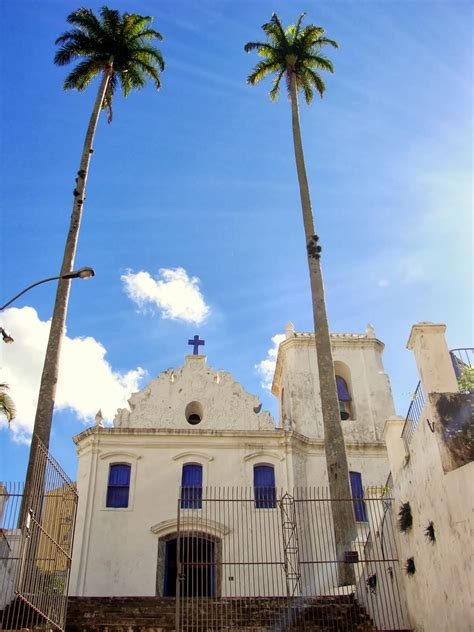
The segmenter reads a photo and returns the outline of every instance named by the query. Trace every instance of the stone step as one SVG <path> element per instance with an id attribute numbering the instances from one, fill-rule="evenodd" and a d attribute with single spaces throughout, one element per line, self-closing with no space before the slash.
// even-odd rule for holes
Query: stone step
<path id="1" fill-rule="evenodd" d="M 245 598 L 216 598 L 182 599 L 179 605 L 180 609 L 181 629 L 187 632 L 216 632 L 221 629 L 230 632 L 258 632 L 269 629 L 280 630 L 323 632 L 374 632 L 375 628 L 367 614 L 351 596 L 331 596 L 312 598 L 301 598 L 293 602 L 289 610 L 286 598 L 277 597 Z M 175 628 L 175 611 L 176 603 L 174 598 L 146 597 L 73 597 L 69 599 L 66 632 L 173 632 Z"/>

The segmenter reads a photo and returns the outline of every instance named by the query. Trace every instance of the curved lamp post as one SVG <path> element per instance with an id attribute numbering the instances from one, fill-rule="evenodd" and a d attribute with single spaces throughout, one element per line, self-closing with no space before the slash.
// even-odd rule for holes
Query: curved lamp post
<path id="1" fill-rule="evenodd" d="M 17 299 L 31 289 L 39 285 L 50 281 L 62 279 L 70 279 L 79 278 L 84 279 L 93 277 L 95 274 L 94 270 L 90 267 L 83 267 L 79 269 L 63 275 L 51 277 L 41 280 L 32 284 L 26 288 L 16 295 L 6 303 L 0 307 L 0 311 L 2 311 Z"/>
<path id="2" fill-rule="evenodd" d="M 60 339 L 63 329 L 66 309 L 63 305 L 63 313 L 54 328 L 55 314 L 53 316 L 43 370 L 37 409 L 31 445 L 23 498 L 21 504 L 18 523 L 21 528 L 23 524 L 28 507 L 31 500 L 27 498 L 32 494 L 32 485 L 34 464 L 37 452 L 37 440 L 41 441 L 48 450 L 49 445 L 50 425 L 54 403 L 55 388 L 57 379 L 57 368 L 59 357 Z M 0 308 L 0 312 L 25 293 L 40 284 L 59 279 L 59 284 L 78 278 L 85 279 L 95 276 L 94 270 L 90 267 L 83 267 L 77 270 L 64 273 L 58 276 L 43 279 L 27 287 L 2 306 Z M 51 370 L 51 364 L 53 368 L 53 389 L 49 388 L 47 405 L 49 409 L 49 423 L 38 423 L 38 417 L 41 417 L 42 393 L 43 384 L 46 372 Z M 35 482 L 38 489 L 42 489 L 45 472 L 44 467 L 41 466 L 37 473 L 38 478 Z M 0 333 L 6 343 L 13 342 L 12 337 L 1 328 Z M 57 304 L 55 304 L 55 313 L 57 309 Z M 52 329 L 56 329 L 53 336 Z M 66 300 L 69 293 L 67 289 Z"/>

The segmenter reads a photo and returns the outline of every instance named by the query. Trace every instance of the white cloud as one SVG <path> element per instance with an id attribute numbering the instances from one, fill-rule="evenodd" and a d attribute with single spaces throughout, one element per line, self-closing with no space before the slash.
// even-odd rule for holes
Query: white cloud
<path id="1" fill-rule="evenodd" d="M 379 279 L 378 284 L 377 282 L 378 287 L 383 288 L 384 288 L 388 287 L 390 283 L 389 282 L 387 279 L 381 278 L 383 279 Z"/>
<path id="2" fill-rule="evenodd" d="M 105 358 L 106 350 L 101 343 L 91 337 L 81 338 L 69 338 L 66 333 L 61 349 L 60 368 L 55 404 L 56 409 L 72 409 L 78 418 L 88 423 L 92 423 L 95 415 L 100 407 L 106 422 L 111 422 L 118 407 L 124 407 L 132 392 L 138 390 L 139 381 L 145 375 L 145 371 L 139 367 L 126 373 L 115 372 Z M 28 442 L 33 426 L 40 381 L 50 325 L 50 321 L 46 322 L 41 321 L 33 307 L 24 307 L 20 309 L 12 308 L 2 313 L 0 322 L 14 339 L 14 343 L 2 346 L 2 364 L 0 381 L 8 383 L 10 387 L 9 393 L 17 406 L 17 417 L 10 423 L 14 440 L 21 442 Z M 4 427 L 7 423 L 5 419 L 0 419 L 0 427 Z"/>
<path id="3" fill-rule="evenodd" d="M 126 294 L 138 305 L 141 310 L 145 310 L 149 306 L 159 308 L 162 319 L 180 320 L 190 323 L 201 324 L 211 311 L 206 303 L 199 287 L 200 279 L 196 277 L 189 277 L 185 269 L 180 267 L 172 269 L 163 268 L 159 270 L 159 277 L 153 278 L 146 270 L 135 273 L 130 270 L 121 277 Z"/>
<path id="4" fill-rule="evenodd" d="M 254 366 L 262 379 L 261 386 L 266 389 L 270 390 L 274 375 L 279 344 L 285 340 L 285 334 L 277 334 L 272 337 L 273 347 L 268 350 L 266 358 Z"/>

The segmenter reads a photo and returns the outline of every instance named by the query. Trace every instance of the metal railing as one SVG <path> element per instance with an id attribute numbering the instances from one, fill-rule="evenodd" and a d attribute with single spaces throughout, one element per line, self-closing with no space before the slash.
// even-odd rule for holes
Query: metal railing
<path id="1" fill-rule="evenodd" d="M 419 381 L 415 391 L 405 419 L 405 423 L 402 432 L 402 436 L 407 454 L 409 453 L 409 446 L 420 419 L 425 403 L 425 398 L 421 381 Z M 466 371 L 473 368 L 474 364 L 474 348 L 460 348 L 449 351 L 455 375 L 458 380 L 464 376 L 466 378 Z"/>
<path id="2" fill-rule="evenodd" d="M 163 536 L 159 594 L 176 598 L 176 632 L 203 630 L 270 630 L 334 629 L 341 630 L 361 628 L 379 630 L 408 628 L 404 608 L 398 586 L 400 569 L 395 540 L 396 517 L 384 487 L 367 489 L 364 498 L 367 521 L 357 523 L 357 532 L 344 560 L 337 559 L 331 508 L 333 502 L 354 503 L 354 498 L 331 499 L 327 488 L 296 488 L 292 491 L 274 490 L 275 503 L 261 508 L 252 488 L 203 488 L 200 509 L 183 507 L 180 499 L 177 510 L 177 534 Z M 353 566 L 355 581 L 353 585 L 340 585 L 340 565 Z"/>
<path id="3" fill-rule="evenodd" d="M 413 395 L 412 400 L 405 419 L 405 423 L 402 432 L 402 436 L 407 454 L 409 453 L 409 445 L 419 421 L 425 404 L 425 400 L 421 380 L 417 386 Z"/>
<path id="4" fill-rule="evenodd" d="M 474 348 L 461 348 L 457 349 L 450 350 L 450 354 L 455 374 L 457 379 L 458 379 L 465 373 L 466 369 L 471 369 L 474 365 Z"/>
<path id="5" fill-rule="evenodd" d="M 37 439 L 38 451 L 33 473 L 31 491 L 27 495 L 21 483 L 0 484 L 0 532 L 3 536 L 0 551 L 0 629 L 9 630 L 31 629 L 38 627 L 63 631 L 65 624 L 68 586 L 77 502 L 77 492 L 75 486 L 42 444 Z M 23 520 L 19 519 L 20 514 L 25 516 Z"/>

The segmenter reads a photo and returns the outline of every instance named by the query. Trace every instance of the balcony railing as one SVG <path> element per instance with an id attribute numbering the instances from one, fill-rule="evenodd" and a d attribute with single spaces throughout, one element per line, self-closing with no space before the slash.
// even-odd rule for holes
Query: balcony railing
<path id="1" fill-rule="evenodd" d="M 409 447 L 412 437 L 420 419 L 425 403 L 425 397 L 423 391 L 422 385 L 420 380 L 412 397 L 412 400 L 406 416 L 402 434 L 402 438 L 404 442 L 407 455 L 409 451 Z M 473 369 L 474 365 L 474 348 L 461 348 L 451 350 L 450 354 L 455 374 L 458 380 L 462 377 L 466 375 L 466 369 Z"/>
<path id="2" fill-rule="evenodd" d="M 454 349 L 450 351 L 450 354 L 453 365 L 454 370 L 457 380 L 464 375 L 467 369 L 472 369 L 474 364 L 474 348 L 461 348 L 459 349 Z"/>
<path id="3" fill-rule="evenodd" d="M 421 382 L 420 380 L 412 397 L 412 400 L 405 421 L 402 433 L 402 438 L 408 455 L 409 450 L 409 445 L 422 413 L 425 403 L 425 399 Z"/>

